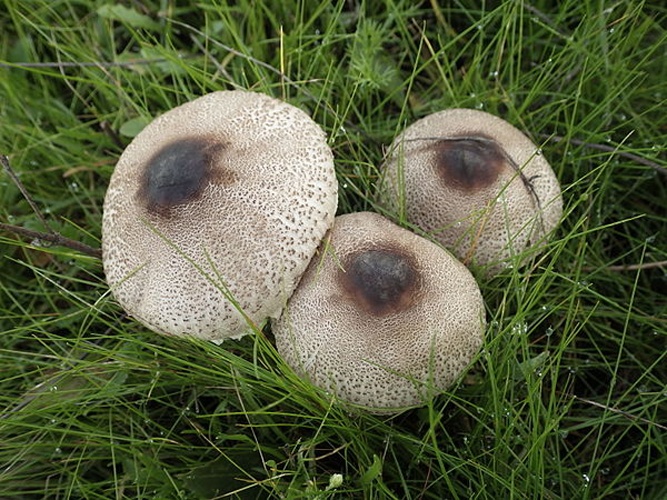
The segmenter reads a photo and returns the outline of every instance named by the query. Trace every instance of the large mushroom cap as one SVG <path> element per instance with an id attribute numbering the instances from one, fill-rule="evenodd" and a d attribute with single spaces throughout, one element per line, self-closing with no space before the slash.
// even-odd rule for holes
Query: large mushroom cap
<path id="1" fill-rule="evenodd" d="M 322 130 L 306 114 L 295 107 L 262 94 L 242 91 L 213 92 L 169 111 L 153 121 L 130 144 L 117 162 L 105 200 L 102 232 L 104 269 L 113 293 L 124 309 L 151 329 L 165 334 L 190 335 L 214 341 L 240 337 L 249 331 L 249 322 L 259 325 L 269 317 L 278 315 L 334 218 L 337 201 L 337 188 L 332 154 Z"/>
<path id="2" fill-rule="evenodd" d="M 510 262 L 513 256 L 521 253 L 530 245 L 535 245 L 536 251 L 557 225 L 562 215 L 562 199 L 559 183 L 552 169 L 535 144 L 520 131 L 502 119 L 485 112 L 468 109 L 450 109 L 429 115 L 412 124 L 391 144 L 389 156 L 384 166 L 384 180 L 379 187 L 379 199 L 391 212 L 404 215 L 407 220 L 425 231 L 465 262 L 484 267 L 489 275 L 495 274 Z"/>
<path id="3" fill-rule="evenodd" d="M 271 323 L 278 350 L 289 365 L 299 374 L 318 386 L 335 393 L 339 398 L 378 412 L 399 410 L 422 402 L 451 385 L 469 363 L 481 345 L 485 325 L 483 300 L 477 284 L 467 268 L 439 246 L 394 224 L 378 214 L 363 212 L 339 216 L 307 270 L 281 317 Z"/>

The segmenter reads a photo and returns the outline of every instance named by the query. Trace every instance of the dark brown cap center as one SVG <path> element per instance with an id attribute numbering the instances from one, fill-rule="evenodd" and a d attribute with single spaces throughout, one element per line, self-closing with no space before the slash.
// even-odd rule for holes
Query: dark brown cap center
<path id="1" fill-rule="evenodd" d="M 378 316 L 398 312 L 410 306 L 416 298 L 419 286 L 419 272 L 414 262 L 409 256 L 397 251 L 389 249 L 375 249 L 358 252 L 350 256 L 339 276 L 341 284 L 352 300 L 369 313 Z"/>
<path id="2" fill-rule="evenodd" d="M 437 172 L 442 182 L 447 185 L 463 191 L 475 191 L 492 185 L 497 179 L 501 171 L 506 165 L 506 158 L 504 152 L 498 144 L 492 140 L 483 137 L 477 138 L 471 137 L 439 140 L 432 148 L 436 156 L 436 166 Z"/>
<path id="3" fill-rule="evenodd" d="M 156 153 L 146 164 L 138 193 L 139 198 L 147 207 L 149 211 L 164 215 L 168 215 L 171 208 L 191 202 L 197 199 L 208 182 L 218 181 L 216 173 L 215 163 L 220 152 L 225 148 L 224 144 L 211 142 L 203 139 L 182 139 L 169 143 Z"/>

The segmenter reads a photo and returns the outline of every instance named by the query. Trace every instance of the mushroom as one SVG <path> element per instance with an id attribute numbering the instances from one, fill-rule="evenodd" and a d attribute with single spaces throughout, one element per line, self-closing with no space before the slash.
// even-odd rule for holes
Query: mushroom
<path id="1" fill-rule="evenodd" d="M 378 197 L 380 204 L 396 215 L 423 230 L 465 262 L 484 267 L 488 276 L 496 274 L 509 265 L 520 265 L 543 248 L 547 238 L 557 225 L 562 215 L 562 196 L 557 178 L 538 147 L 520 131 L 502 119 L 482 111 L 467 109 L 450 109 L 432 114 L 415 122 L 394 140 L 383 168 L 384 179 L 379 186 Z"/>
<path id="2" fill-rule="evenodd" d="M 376 413 L 395 413 L 407 407 L 421 404 L 451 385 L 466 367 L 480 347 L 485 326 L 485 310 L 479 287 L 468 269 L 440 246 L 396 225 L 377 213 L 363 212 L 338 216 L 279 319 L 271 322 L 278 352 L 296 373 L 343 400 Z"/>
<path id="3" fill-rule="evenodd" d="M 218 342 L 228 338 L 239 338 L 281 311 L 327 230 L 332 226 L 337 204 L 337 187 L 332 154 L 322 130 L 304 111 L 263 94 L 243 91 L 222 91 L 211 93 L 170 110 L 150 123 L 126 148 L 115 167 L 105 199 L 102 230 L 104 271 L 114 297 L 128 313 L 155 332 L 173 335 L 189 335 Z"/>

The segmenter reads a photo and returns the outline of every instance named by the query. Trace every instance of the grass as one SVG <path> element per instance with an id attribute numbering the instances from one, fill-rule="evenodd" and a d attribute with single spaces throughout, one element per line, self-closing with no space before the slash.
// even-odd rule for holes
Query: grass
<path id="1" fill-rule="evenodd" d="M 0 235 L 0 498 L 430 498 L 661 499 L 667 497 L 667 232 L 665 156 L 667 145 L 667 9 L 648 2 L 546 1 L 469 2 L 351 1 L 126 2 L 59 0 L 4 0 L 0 15 L 0 147 L 54 232 L 99 248 L 102 201 L 114 165 L 124 146 L 154 116 L 201 94 L 219 89 L 246 88 L 271 94 L 306 110 L 329 135 L 340 183 L 339 214 L 375 208 L 371 194 L 384 149 L 404 127 L 430 112 L 454 106 L 480 108 L 507 119 L 540 143 L 564 187 L 565 218 L 551 245 L 533 267 L 508 270 L 492 280 L 480 280 L 490 322 L 483 351 L 455 386 L 428 405 L 389 419 L 351 411 L 296 377 L 275 352 L 269 332 L 220 345 L 161 337 L 126 317 L 110 297 L 98 258 L 65 247 L 45 246 L 3 230 Z M 0 174 L 0 222 L 36 231 L 47 231 L 9 175 Z"/>

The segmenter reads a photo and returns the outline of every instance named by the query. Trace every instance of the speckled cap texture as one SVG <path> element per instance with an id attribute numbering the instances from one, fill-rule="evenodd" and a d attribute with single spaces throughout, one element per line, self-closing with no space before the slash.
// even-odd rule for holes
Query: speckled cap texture
<path id="1" fill-rule="evenodd" d="M 307 114 L 293 106 L 262 94 L 243 91 L 224 91 L 208 94 L 171 110 L 154 120 L 131 142 L 118 161 L 105 198 L 102 230 L 104 271 L 114 297 L 128 313 L 154 331 L 172 335 L 189 335 L 217 342 L 249 333 L 251 324 L 259 326 L 268 318 L 279 314 L 333 220 L 337 203 L 337 187 L 332 154 L 323 131 Z"/>
<path id="2" fill-rule="evenodd" d="M 480 290 L 469 270 L 441 247 L 396 225 L 378 214 L 363 212 L 338 216 L 280 318 L 271 323 L 278 350 L 285 360 L 298 374 L 343 400 L 377 413 L 390 413 L 422 403 L 451 385 L 467 366 L 480 347 L 485 327 L 485 311 Z"/>
<path id="3" fill-rule="evenodd" d="M 404 215 L 409 222 L 419 227 L 465 262 L 485 268 L 487 275 L 495 275 L 508 265 L 517 263 L 512 257 L 531 247 L 533 251 L 525 254 L 526 258 L 540 251 L 547 238 L 557 225 L 562 215 L 562 200 L 560 187 L 555 174 L 537 146 L 519 130 L 504 120 L 488 113 L 469 109 L 448 109 L 425 117 L 411 125 L 395 139 L 389 149 L 389 155 L 383 167 L 383 180 L 378 191 L 378 199 L 391 213 Z"/>

